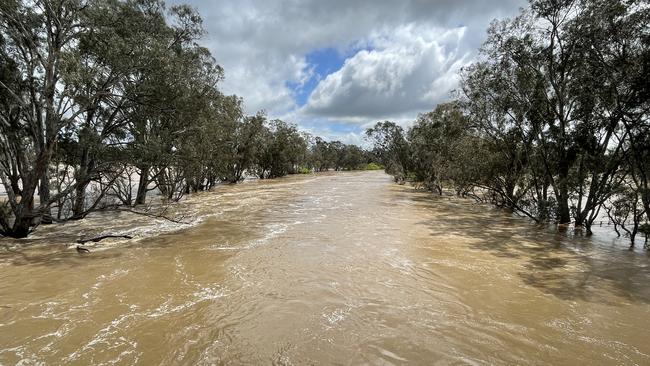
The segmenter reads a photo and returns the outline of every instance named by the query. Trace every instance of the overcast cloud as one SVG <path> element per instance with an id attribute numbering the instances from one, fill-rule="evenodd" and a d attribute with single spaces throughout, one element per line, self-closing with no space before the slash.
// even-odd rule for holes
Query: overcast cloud
<path id="1" fill-rule="evenodd" d="M 225 93 L 243 96 L 247 113 L 265 110 L 271 118 L 280 118 L 297 123 L 304 129 L 330 139 L 338 139 L 350 143 L 361 143 L 363 129 L 376 121 L 389 119 L 404 123 L 415 119 L 418 113 L 433 109 L 436 104 L 449 98 L 450 91 L 457 86 L 457 71 L 472 60 L 486 36 L 486 29 L 492 19 L 514 16 L 526 0 L 483 1 L 479 0 L 407 0 L 384 1 L 362 0 L 351 1 L 335 0 L 256 0 L 240 1 L 174 0 L 173 3 L 188 3 L 200 11 L 208 34 L 203 41 L 226 71 L 226 78 L 221 87 Z"/>

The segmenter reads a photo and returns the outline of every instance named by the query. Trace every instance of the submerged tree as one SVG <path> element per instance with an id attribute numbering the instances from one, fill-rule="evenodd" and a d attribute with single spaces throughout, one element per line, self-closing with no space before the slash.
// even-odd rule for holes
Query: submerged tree
<path id="1" fill-rule="evenodd" d="M 187 5 L 166 7 L 163 0 L 36 0 L 8 0 L 0 2 L 0 179 L 8 197 L 0 203 L 0 236 L 26 237 L 37 224 L 81 218 L 96 210 L 124 206 L 140 206 L 146 203 L 148 192 L 156 190 L 164 200 L 175 200 L 190 192 L 209 189 L 220 182 L 235 183 L 256 172 L 263 178 L 277 177 L 296 172 L 300 165 L 309 165 L 308 138 L 293 125 L 279 120 L 268 121 L 262 113 L 252 116 L 244 115 L 240 98 L 223 94 L 218 88 L 224 72 L 206 49 L 196 44 L 204 33 L 200 16 Z M 348 166 L 357 160 L 358 150 L 345 146 L 345 154 L 337 154 L 336 167 Z"/>
<path id="2" fill-rule="evenodd" d="M 27 236 L 34 222 L 49 214 L 48 207 L 57 197 L 50 197 L 49 186 L 50 163 L 55 152 L 60 132 L 82 113 L 82 109 L 70 110 L 74 102 L 71 87 L 63 83 L 66 65 L 75 62 L 73 56 L 79 33 L 83 31 L 81 16 L 87 6 L 81 1 L 70 0 L 25 2 L 8 0 L 0 3 L 0 40 L 3 69 L 0 85 L 3 108 L 10 113 L 2 115 L 1 145 L 2 163 L 0 175 L 7 194 L 6 213 L 10 211 L 13 221 L 5 214 L 0 217 L 0 224 L 3 234 L 18 237 Z M 38 190 L 40 201 L 36 207 L 35 196 Z M 68 192 L 58 192 L 60 196 Z"/>
<path id="3" fill-rule="evenodd" d="M 407 177 L 412 165 L 410 147 L 407 141 L 403 128 L 393 122 L 387 121 L 379 122 L 372 128 L 366 130 L 366 135 L 370 138 L 374 145 L 374 152 L 379 158 L 387 173 L 393 175 L 396 182 L 403 182 Z"/>
<path id="4" fill-rule="evenodd" d="M 648 70 L 650 9 L 640 0 L 623 1 L 595 0 L 535 0 L 518 17 L 492 23 L 478 61 L 463 70 L 460 97 L 456 105 L 458 116 L 448 129 L 449 120 L 443 113 L 449 106 L 441 105 L 433 112 L 420 116 L 406 135 L 393 124 L 381 123 L 367 130 L 389 171 L 398 180 L 408 177 L 442 193 L 442 185 L 454 186 L 459 193 L 472 194 L 473 187 L 479 188 L 484 199 L 540 222 L 554 221 L 562 225 L 571 223 L 590 232 L 606 201 L 618 207 L 617 212 L 632 212 L 639 227 L 643 212 L 648 220 L 648 117 L 649 105 L 647 76 Z M 638 210 L 636 201 L 643 205 L 643 210 Z"/>

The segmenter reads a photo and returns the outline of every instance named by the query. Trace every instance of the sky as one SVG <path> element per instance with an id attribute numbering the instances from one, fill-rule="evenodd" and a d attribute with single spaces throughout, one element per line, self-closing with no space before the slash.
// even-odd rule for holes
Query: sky
<path id="1" fill-rule="evenodd" d="M 278 118 L 295 123 L 303 130 L 327 139 L 364 145 L 364 130 L 379 121 L 390 120 L 406 126 L 420 114 L 434 109 L 437 104 L 450 99 L 451 91 L 458 86 L 458 71 L 476 58 L 480 47 L 487 35 L 486 30 L 493 19 L 515 16 L 527 2 L 523 0 L 230 0 L 174 0 L 170 3 L 186 3 L 199 10 L 207 33 L 200 43 L 208 48 L 226 73 L 220 89 L 227 94 L 237 94 L 243 98 L 245 111 L 250 115 L 264 109 L 269 118 Z"/>

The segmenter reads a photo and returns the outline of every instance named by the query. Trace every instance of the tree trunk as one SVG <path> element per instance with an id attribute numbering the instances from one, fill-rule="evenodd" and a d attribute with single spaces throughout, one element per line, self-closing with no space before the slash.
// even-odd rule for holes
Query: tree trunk
<path id="1" fill-rule="evenodd" d="M 15 215 L 15 219 L 10 231 L 5 234 L 8 236 L 18 238 L 22 238 L 27 237 L 30 232 L 30 229 L 33 224 L 33 220 L 34 216 L 33 212 L 34 200 L 34 188 L 30 188 L 28 183 L 28 188 L 22 191 L 23 195 L 20 200 L 19 207 L 14 213 Z"/>
<path id="2" fill-rule="evenodd" d="M 568 224 L 571 222 L 571 218 L 569 205 L 568 198 L 568 193 L 566 189 L 561 189 L 560 194 L 558 198 L 558 220 L 559 224 Z"/>
<path id="3" fill-rule="evenodd" d="M 72 209 L 73 213 L 72 219 L 80 219 L 84 217 L 85 201 L 86 198 L 85 193 L 86 189 L 89 183 L 88 181 L 79 182 L 79 183 L 75 189 L 75 198 Z"/>
<path id="4" fill-rule="evenodd" d="M 506 206 L 512 210 L 514 211 L 515 209 L 516 204 L 514 195 L 515 187 L 515 183 L 508 180 L 506 182 L 505 192 L 506 196 Z"/>
<path id="5" fill-rule="evenodd" d="M 571 222 L 571 218 L 569 204 L 568 181 L 568 175 L 569 167 L 568 162 L 565 157 L 560 163 L 559 171 L 558 184 L 558 198 L 557 196 L 558 204 L 558 218 L 559 224 L 568 224 Z"/>
<path id="6" fill-rule="evenodd" d="M 16 173 L 15 175 L 11 175 L 9 176 L 10 184 L 12 191 L 17 195 L 21 195 L 22 193 L 21 189 L 19 185 L 19 180 L 20 178 L 18 174 Z"/>
<path id="7" fill-rule="evenodd" d="M 47 169 L 42 175 L 40 183 L 39 192 L 40 205 L 43 207 L 41 214 L 42 214 L 41 223 L 44 224 L 51 224 L 52 222 L 51 210 L 49 204 L 50 196 L 49 177 Z"/>
<path id="8" fill-rule="evenodd" d="M 147 166 L 141 167 L 141 169 L 138 186 L 137 194 L 136 196 L 135 205 L 140 205 L 145 204 L 146 200 L 147 191 L 149 180 L 149 172 L 150 168 Z"/>
<path id="9" fill-rule="evenodd" d="M 8 236 L 16 238 L 23 238 L 27 237 L 30 231 L 30 227 L 32 226 L 32 217 L 26 216 L 22 216 L 15 219 L 12 229 L 8 234 Z"/>

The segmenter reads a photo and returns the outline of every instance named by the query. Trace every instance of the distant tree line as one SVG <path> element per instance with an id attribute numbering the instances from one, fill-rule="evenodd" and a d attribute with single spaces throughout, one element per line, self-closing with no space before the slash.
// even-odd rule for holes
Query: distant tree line
<path id="1" fill-rule="evenodd" d="M 163 0 L 1 0 L 0 5 L 0 178 L 6 194 L 0 201 L 0 236 L 25 237 L 38 225 L 58 221 L 82 219 L 92 211 L 114 207 L 143 205 L 153 189 L 167 200 L 176 200 L 186 193 L 209 189 L 219 183 L 237 183 L 249 175 L 265 178 L 280 177 L 301 170 L 356 169 L 372 161 L 372 155 L 356 147 L 323 140 L 298 131 L 297 126 L 278 120 L 268 120 L 262 112 L 252 116 L 243 114 L 241 97 L 225 95 L 216 87 L 225 75 L 208 50 L 196 44 L 204 32 L 199 14 L 186 5 L 166 7 Z"/>
<path id="2" fill-rule="evenodd" d="M 650 127 L 650 6 L 643 0 L 535 0 L 517 17 L 492 23 L 479 60 L 461 72 L 461 86 L 454 101 L 436 106 L 434 111 L 419 116 L 412 127 L 406 130 L 391 122 L 381 122 L 366 131 L 387 170 L 398 181 L 410 180 L 441 195 L 444 187 L 452 188 L 457 195 L 477 198 L 524 215 L 537 222 L 584 227 L 589 235 L 596 219 L 606 214 L 617 233 L 626 233 L 633 247 L 637 233 L 650 234 Z"/>

